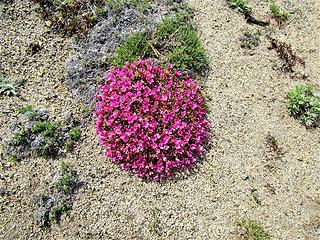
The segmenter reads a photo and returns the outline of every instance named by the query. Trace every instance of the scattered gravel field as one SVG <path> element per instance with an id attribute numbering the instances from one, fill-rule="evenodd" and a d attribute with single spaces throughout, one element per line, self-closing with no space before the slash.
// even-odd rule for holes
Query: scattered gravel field
<path id="1" fill-rule="evenodd" d="M 207 76 L 200 79 L 208 110 L 208 118 L 213 126 L 210 147 L 204 158 L 189 172 L 184 173 L 173 179 L 159 182 L 143 180 L 121 169 L 106 158 L 95 131 L 94 96 L 99 80 L 95 81 L 106 69 L 97 67 L 100 59 L 115 49 L 118 44 L 113 34 L 119 32 L 119 41 L 123 41 L 131 32 L 153 27 L 163 17 L 175 10 L 163 6 L 160 0 L 156 7 L 157 11 L 147 14 L 149 21 L 140 25 L 139 13 L 130 9 L 121 16 L 120 27 L 114 19 L 99 21 L 87 34 L 87 38 L 77 41 L 72 37 L 52 30 L 49 23 L 39 15 L 39 5 L 29 0 L 0 1 L 0 76 L 4 75 L 15 81 L 24 81 L 18 96 L 0 95 L 0 239 L 12 240 L 21 239 L 111 239 L 116 240 L 147 239 L 207 240 L 223 239 L 273 239 L 294 240 L 298 239 L 315 240 L 320 238 L 320 126 L 308 128 L 288 113 L 286 105 L 288 91 L 297 84 L 309 84 L 320 90 L 320 2 L 316 0 L 302 1 L 280 0 L 279 4 L 290 13 L 289 20 L 281 24 L 273 18 L 269 8 L 272 1 L 249 0 L 257 18 L 271 21 L 269 26 L 250 25 L 241 12 L 228 6 L 227 1 L 209 0 L 189 0 L 185 2 L 194 10 L 194 23 L 210 62 Z M 17 128 L 16 123 L 23 121 L 18 109 L 28 104 L 35 110 L 46 110 L 50 120 L 66 125 L 78 126 L 82 132 L 72 151 L 65 151 L 56 159 L 48 159 L 31 154 L 17 163 L 8 160 L 5 153 L 5 145 L 12 137 Z M 37 225 L 37 199 L 45 193 L 56 197 L 55 182 L 61 161 L 67 163 L 77 176 L 78 185 L 69 199 L 73 204 L 69 212 L 61 216 L 60 224 L 51 224 L 50 228 L 42 228 Z M 297 65 L 293 73 L 280 70 L 283 64 L 270 39 L 275 39 L 290 44 L 298 56 L 304 60 L 305 64 Z M 239 221 L 256 221 L 271 238 L 254 238 Z M 245 33 L 259 30 L 261 35 L 257 44 L 250 48 L 241 47 Z"/>

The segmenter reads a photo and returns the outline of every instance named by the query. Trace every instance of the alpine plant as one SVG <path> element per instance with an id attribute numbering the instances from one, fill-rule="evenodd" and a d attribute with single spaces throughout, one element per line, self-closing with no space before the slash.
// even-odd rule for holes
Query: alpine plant
<path id="1" fill-rule="evenodd" d="M 104 147 L 106 156 L 123 169 L 131 171 L 139 177 L 158 181 L 159 180 L 173 177 L 177 172 L 189 169 L 201 158 L 204 152 L 204 148 L 208 141 L 210 124 L 206 118 L 206 111 L 204 99 L 200 91 L 201 86 L 188 75 L 184 75 L 169 64 L 166 69 L 153 64 L 152 60 L 141 60 L 136 62 L 128 63 L 121 69 L 114 69 L 106 73 L 103 85 L 99 86 L 99 91 L 97 95 L 98 102 L 95 113 L 97 117 L 96 130 L 100 140 L 100 144 Z"/>

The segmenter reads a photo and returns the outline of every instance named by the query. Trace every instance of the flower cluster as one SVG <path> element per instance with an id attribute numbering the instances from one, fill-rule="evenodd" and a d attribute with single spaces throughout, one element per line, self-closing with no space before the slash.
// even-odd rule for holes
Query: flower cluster
<path id="1" fill-rule="evenodd" d="M 100 144 L 104 146 L 106 155 L 115 163 L 119 164 L 123 169 L 132 171 L 139 177 L 158 180 L 172 177 L 177 171 L 191 168 L 204 151 L 204 146 L 208 141 L 209 123 L 206 118 L 205 102 L 200 92 L 200 86 L 187 75 L 183 75 L 180 71 L 175 69 L 170 65 L 165 69 L 159 66 L 154 65 L 151 60 L 143 60 L 131 63 L 127 63 L 122 69 L 113 69 L 105 75 L 105 84 L 99 87 L 98 100 L 96 111 L 97 120 L 96 125 L 96 130 L 100 140 Z"/>

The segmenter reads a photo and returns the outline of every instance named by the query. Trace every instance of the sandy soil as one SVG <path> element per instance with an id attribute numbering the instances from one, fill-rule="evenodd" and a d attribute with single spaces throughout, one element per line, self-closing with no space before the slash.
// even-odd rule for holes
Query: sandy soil
<path id="1" fill-rule="evenodd" d="M 35 206 L 34 199 L 49 189 L 59 163 L 58 159 L 50 161 L 39 158 L 25 159 L 15 167 L 1 158 L 0 187 L 8 192 L 0 196 L 0 239 L 222 239 L 240 239 L 240 231 L 236 224 L 239 219 L 251 219 L 260 222 L 275 239 L 320 239 L 320 184 L 319 180 L 320 162 L 320 129 L 307 129 L 288 115 L 285 104 L 287 91 L 296 83 L 310 83 L 319 87 L 320 31 L 320 3 L 315 0 L 296 3 L 288 7 L 294 13 L 289 25 L 281 28 L 274 22 L 265 32 L 269 32 L 293 45 L 306 61 L 305 73 L 309 76 L 307 80 L 292 78 L 276 69 L 281 64 L 275 51 L 268 50 L 269 42 L 264 36 L 260 46 L 252 51 L 241 50 L 239 40 L 245 29 L 257 29 L 246 23 L 242 15 L 230 9 L 224 1 L 210 0 L 189 0 L 190 6 L 196 9 L 196 22 L 211 62 L 211 69 L 206 85 L 210 120 L 215 125 L 212 148 L 203 162 L 189 175 L 176 180 L 160 183 L 145 182 L 122 171 L 105 159 L 97 142 L 92 121 L 84 130 L 82 141 L 74 152 L 60 159 L 70 164 L 84 184 L 73 196 L 73 207 L 69 215 L 63 217 L 60 225 L 53 225 L 51 230 L 41 230 L 35 224 L 33 214 Z M 67 40 L 49 31 L 35 11 L 36 7 L 28 1 L 17 1 L 15 5 L 0 17 L 1 72 L 18 79 L 24 78 L 28 81 L 22 91 L 23 100 L 16 97 L 0 97 L 0 136 L 2 142 L 11 137 L 10 123 L 16 118 L 18 108 L 27 103 L 38 109 L 45 107 L 56 120 L 62 121 L 66 112 L 80 113 L 83 108 L 60 81 L 63 75 L 64 64 L 69 54 Z M 266 139 L 269 133 L 276 138 L 283 154 L 280 158 L 272 153 Z M 268 18 L 268 3 L 264 1 L 252 1 L 257 15 Z M 29 43 L 40 40 L 44 48 L 32 56 L 27 51 Z"/>

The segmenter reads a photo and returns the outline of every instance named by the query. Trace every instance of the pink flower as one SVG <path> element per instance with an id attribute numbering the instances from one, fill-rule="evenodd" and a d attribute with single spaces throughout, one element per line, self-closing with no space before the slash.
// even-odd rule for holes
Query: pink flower
<path id="1" fill-rule="evenodd" d="M 202 155 L 204 151 L 204 145 L 208 143 L 210 125 L 206 118 L 206 110 L 204 100 L 200 93 L 200 86 L 187 75 L 183 75 L 180 71 L 174 69 L 170 64 L 167 69 L 154 65 L 151 60 L 142 60 L 137 62 L 127 63 L 123 68 L 110 70 L 105 76 L 105 84 L 100 86 L 96 97 L 98 101 L 95 113 L 97 117 L 96 130 L 100 144 L 104 147 L 106 156 L 125 170 L 131 171 L 139 177 L 152 179 L 158 181 L 165 178 L 172 178 L 178 170 L 182 171 L 192 167 Z"/>

